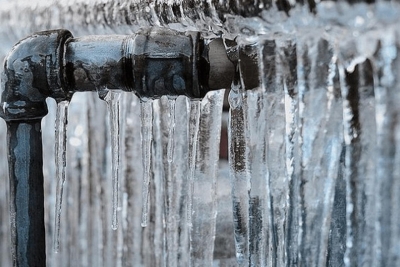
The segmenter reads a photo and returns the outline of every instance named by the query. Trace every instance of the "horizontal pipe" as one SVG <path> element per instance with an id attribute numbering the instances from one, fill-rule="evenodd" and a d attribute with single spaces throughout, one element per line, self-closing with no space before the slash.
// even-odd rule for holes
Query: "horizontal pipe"
<path id="1" fill-rule="evenodd" d="M 127 90 L 126 76 L 124 68 L 126 61 L 124 57 L 123 44 L 128 37 L 126 36 L 113 36 L 111 39 L 110 36 L 91 36 L 79 38 L 71 38 L 66 42 L 65 63 L 65 74 L 66 86 L 70 92 L 93 91 L 99 90 L 103 88 L 114 89 L 119 89 L 123 88 Z"/>
<path id="2" fill-rule="evenodd" d="M 142 98 L 158 98 L 164 95 L 174 96 L 185 95 L 191 98 L 203 98 L 208 91 L 229 88 L 235 72 L 234 64 L 229 60 L 222 39 L 203 40 L 197 32 L 182 33 L 170 30 L 153 28 L 149 30 L 143 30 L 133 35 L 89 36 L 74 39 L 67 30 L 59 30 L 42 32 L 31 35 L 15 45 L 5 61 L 0 104 L 0 116 L 7 120 L 22 120 L 43 118 L 47 113 L 46 98 L 51 97 L 58 101 L 69 100 L 75 92 L 86 91 L 100 91 L 106 89 L 120 89 L 133 92 Z M 256 76 L 258 72 L 249 72 Z"/>
<path id="3" fill-rule="evenodd" d="M 200 39 L 198 33 L 185 34 L 168 30 L 159 30 L 143 31 L 133 35 L 89 36 L 78 38 L 70 38 L 65 45 L 65 77 L 66 85 L 71 94 L 78 91 L 100 91 L 104 89 L 121 89 L 125 91 L 131 91 L 144 98 L 156 98 L 166 95 L 174 96 L 185 95 L 191 98 L 202 98 L 208 91 L 230 87 L 235 68 L 226 55 L 225 48 L 221 39 L 207 41 Z"/>

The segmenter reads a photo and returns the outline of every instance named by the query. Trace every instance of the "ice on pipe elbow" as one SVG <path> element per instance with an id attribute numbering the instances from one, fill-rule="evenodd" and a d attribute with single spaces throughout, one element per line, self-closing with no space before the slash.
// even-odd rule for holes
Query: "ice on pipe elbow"
<path id="1" fill-rule="evenodd" d="M 64 44 L 66 40 L 72 36 L 69 31 L 63 30 L 55 30 L 34 34 L 22 40 L 15 45 L 5 60 L 1 83 L 0 116 L 7 121 L 38 119 L 44 117 L 47 113 L 47 108 L 45 100 L 48 96 L 58 99 L 68 98 L 68 94 L 65 90 L 63 75 L 62 59 L 64 51 Z"/>

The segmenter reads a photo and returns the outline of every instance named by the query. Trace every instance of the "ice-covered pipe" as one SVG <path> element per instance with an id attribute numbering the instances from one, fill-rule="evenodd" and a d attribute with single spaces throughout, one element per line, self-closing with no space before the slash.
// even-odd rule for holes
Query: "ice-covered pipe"
<path id="1" fill-rule="evenodd" d="M 223 42 L 219 38 L 215 41 L 200 40 L 199 33 L 180 33 L 169 30 L 150 30 L 127 36 L 93 36 L 78 38 L 73 38 L 70 32 L 65 30 L 55 30 L 35 34 L 17 43 L 6 58 L 2 75 L 2 87 L 0 105 L 0 117 L 6 120 L 8 133 L 12 251 L 15 266 L 46 266 L 45 243 L 42 142 L 41 135 L 41 120 L 47 113 L 46 98 L 51 97 L 59 101 L 69 100 L 75 91 L 100 91 L 104 89 L 119 89 L 135 92 L 139 97 L 152 98 L 164 95 L 185 95 L 192 98 L 202 98 L 208 91 L 229 87 L 235 71 L 234 66 L 228 59 Z"/>
<path id="2" fill-rule="evenodd" d="M 3 90 L 1 94 L 1 107 L 0 114 L 6 121 L 15 120 L 37 119 L 44 117 L 47 113 L 45 99 L 50 96 L 58 101 L 67 100 L 75 91 L 98 91 L 104 89 L 119 89 L 135 92 L 138 96 L 150 98 L 165 95 L 184 95 L 194 98 L 201 98 L 209 91 L 229 87 L 235 70 L 225 53 L 225 48 L 220 38 L 210 41 L 200 40 L 199 33 L 182 33 L 170 30 L 153 29 L 132 35 L 94 36 L 75 38 L 66 30 L 48 31 L 37 33 L 17 43 L 6 58 L 2 78 Z"/>
<path id="3" fill-rule="evenodd" d="M 2 84 L 0 116 L 4 118 L 6 121 L 40 119 L 44 117 L 47 113 L 47 109 L 45 100 L 48 96 L 57 99 L 67 98 L 68 92 L 64 91 L 63 68 L 64 42 L 72 36 L 67 30 L 57 30 L 55 31 L 47 31 L 31 35 L 18 43 L 12 49 L 5 61 L 2 76 Z"/>
<path id="4" fill-rule="evenodd" d="M 223 44 L 217 41 L 211 42 L 206 42 L 200 39 L 199 33 L 184 33 L 163 29 L 152 29 L 139 32 L 133 35 L 97 36 L 90 36 L 70 39 L 66 42 L 65 65 L 65 80 L 70 91 L 99 91 L 103 89 L 121 89 L 125 91 L 131 91 L 143 98 L 155 98 L 165 95 L 185 95 L 191 98 L 202 98 L 209 91 L 229 87 L 232 79 L 234 70 L 233 65 L 227 58 Z M 209 52 L 211 46 L 214 54 L 219 56 L 210 57 Z M 213 72 L 218 72 L 219 75 L 209 75 Z"/>
<path id="5" fill-rule="evenodd" d="M 19 42 L 13 49 L 5 61 L 2 79 L 2 86 L 0 116 L 7 121 L 7 133 L 10 188 L 10 213 L 12 253 L 14 266 L 46 266 L 45 243 L 44 207 L 43 170 L 41 127 L 41 119 L 47 114 L 46 97 L 63 98 L 67 97 L 67 93 L 63 90 L 62 69 L 62 58 L 65 39 L 72 37 L 70 33 L 64 30 L 45 32 L 35 34 Z"/>

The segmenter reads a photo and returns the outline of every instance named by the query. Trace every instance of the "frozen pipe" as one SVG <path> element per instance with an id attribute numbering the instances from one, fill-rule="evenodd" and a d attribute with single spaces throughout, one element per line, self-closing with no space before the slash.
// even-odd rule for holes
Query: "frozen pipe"
<path id="1" fill-rule="evenodd" d="M 70 93 L 81 91 L 100 91 L 104 89 L 120 89 L 137 94 L 140 98 L 156 98 L 166 95 L 185 95 L 191 98 L 202 98 L 208 91 L 229 87 L 233 77 L 234 69 L 233 65 L 227 58 L 222 40 L 217 39 L 210 43 L 200 39 L 199 33 L 182 33 L 164 29 L 143 31 L 129 36 L 118 35 L 114 36 L 91 36 L 68 39 L 65 45 L 64 74 L 67 88 Z M 209 57 L 211 47 L 213 55 L 220 55 Z"/>
<path id="2" fill-rule="evenodd" d="M 67 96 L 63 90 L 61 74 L 62 67 L 63 43 L 71 36 L 68 31 L 61 30 L 50 32 L 45 32 L 33 35 L 19 42 L 13 49 L 5 61 L 2 77 L 2 86 L 0 116 L 7 121 L 7 134 L 10 188 L 10 201 L 11 244 L 12 257 L 14 266 L 46 266 L 45 243 L 44 207 L 43 170 L 41 127 L 41 119 L 47 114 L 46 97 L 51 96 L 57 98 Z"/>
<path id="3" fill-rule="evenodd" d="M 58 101 L 69 100 L 76 91 L 100 91 L 104 89 L 120 89 L 132 92 L 143 98 L 153 98 L 165 95 L 185 95 L 192 98 L 202 98 L 208 91 L 229 87 L 236 68 L 227 58 L 223 41 L 219 39 L 205 41 L 200 39 L 199 33 L 182 33 L 159 29 L 141 32 L 130 36 L 91 36 L 79 38 L 73 38 L 70 32 L 65 30 L 46 31 L 32 35 L 16 44 L 6 59 L 2 76 L 2 88 L 0 104 L 0 116 L 7 122 L 8 134 L 11 228 L 12 251 L 14 266 L 46 266 L 45 243 L 42 143 L 41 136 L 41 119 L 47 114 L 46 97 L 52 97 Z"/>

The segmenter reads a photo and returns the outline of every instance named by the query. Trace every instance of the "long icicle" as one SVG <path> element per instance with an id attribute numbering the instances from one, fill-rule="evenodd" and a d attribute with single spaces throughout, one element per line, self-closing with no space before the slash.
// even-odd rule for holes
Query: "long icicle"
<path id="1" fill-rule="evenodd" d="M 194 190 L 193 186 L 193 182 L 195 173 L 196 155 L 198 141 L 198 137 L 200 117 L 200 111 L 201 101 L 196 100 L 192 100 L 190 103 L 190 108 L 189 131 L 189 189 L 188 193 L 187 212 L 188 212 L 187 217 L 187 222 L 190 228 L 192 225 L 192 220 L 193 190 Z"/>
<path id="2" fill-rule="evenodd" d="M 248 198 L 249 184 L 247 171 L 246 146 L 245 134 L 244 103 L 240 85 L 233 83 L 229 96 L 229 102 L 230 106 L 229 117 L 228 139 L 230 172 L 232 187 L 233 212 L 234 220 L 234 228 L 236 248 L 236 253 L 237 261 L 239 266 L 248 266 L 248 247 Z"/>
<path id="3" fill-rule="evenodd" d="M 228 96 L 228 100 L 230 107 L 229 113 L 228 128 L 229 166 L 232 191 L 233 216 L 234 226 L 234 233 L 236 253 L 236 259 L 239 266 L 248 266 L 249 262 L 249 241 L 248 237 L 249 201 L 249 193 L 250 187 L 248 171 L 248 161 L 246 153 L 246 128 L 245 111 L 247 107 L 244 92 L 240 75 L 239 56 L 239 46 L 230 46 L 224 43 L 229 58 L 235 66 L 235 72 L 234 79 L 231 85 L 231 89 Z"/>
<path id="4" fill-rule="evenodd" d="M 149 194 L 149 188 L 151 172 L 151 155 L 153 124 L 153 115 L 152 100 L 141 100 L 141 131 L 142 151 L 143 173 L 142 198 L 142 219 L 141 223 L 142 227 L 146 227 L 147 225 L 148 210 Z"/>
<path id="5" fill-rule="evenodd" d="M 56 175 L 57 183 L 56 194 L 55 217 L 55 224 L 54 247 L 54 251 L 58 254 L 60 247 L 60 223 L 63 193 L 63 189 L 66 177 L 66 134 L 68 119 L 68 111 L 69 101 L 62 101 L 57 104 L 56 122 L 55 123 L 56 131 L 55 136 L 56 140 L 55 145 L 55 153 Z"/>
<path id="6" fill-rule="evenodd" d="M 105 92 L 99 92 L 100 98 L 106 102 L 109 110 L 109 117 L 111 132 L 111 141 L 112 163 L 112 224 L 111 226 L 113 230 L 117 230 L 118 226 L 118 219 L 117 212 L 118 214 L 119 186 L 119 180 L 120 158 L 120 144 L 119 140 L 120 132 L 119 128 L 120 114 L 120 97 L 121 93 L 117 91 L 110 90 Z"/>
<path id="7" fill-rule="evenodd" d="M 201 102 L 198 126 L 197 136 L 197 147 L 195 151 L 194 170 L 195 173 L 191 180 L 193 190 L 192 194 L 192 224 L 190 228 L 190 259 L 189 266 L 193 267 L 206 266 L 213 266 L 213 261 L 217 214 L 217 183 L 219 155 L 219 149 L 221 134 L 221 122 L 224 90 L 219 90 L 208 93 Z"/>

